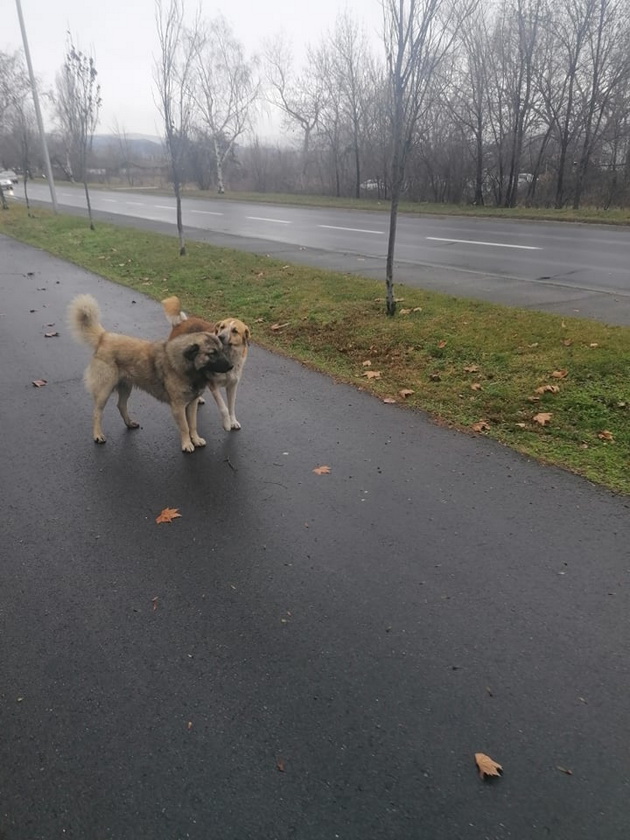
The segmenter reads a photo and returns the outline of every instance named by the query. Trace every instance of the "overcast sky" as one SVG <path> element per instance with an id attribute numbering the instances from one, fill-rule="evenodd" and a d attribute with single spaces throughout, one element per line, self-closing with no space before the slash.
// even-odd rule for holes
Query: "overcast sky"
<path id="1" fill-rule="evenodd" d="M 57 70 L 63 62 L 67 30 L 71 31 L 79 48 L 94 55 L 102 91 L 103 103 L 98 133 L 110 133 L 116 122 L 129 133 L 161 135 L 160 121 L 154 102 L 152 84 L 153 58 L 157 53 L 154 0 L 21 0 L 34 70 L 45 86 L 52 87 Z M 346 8 L 363 26 L 378 48 L 382 16 L 380 0 L 240 0 L 199 0 L 203 15 L 209 18 L 222 11 L 248 51 L 261 50 L 263 40 L 283 30 L 291 42 L 296 58 L 303 56 L 307 44 L 317 42 L 334 24 L 338 12 Z M 3 2 L 2 25 L 0 29 L 0 50 L 13 52 L 23 44 L 14 0 Z M 258 128 L 260 134 L 270 136 L 277 130 L 278 121 L 272 118 L 260 120 Z M 186 6 L 190 16 L 197 7 L 197 0 L 188 0 Z"/>

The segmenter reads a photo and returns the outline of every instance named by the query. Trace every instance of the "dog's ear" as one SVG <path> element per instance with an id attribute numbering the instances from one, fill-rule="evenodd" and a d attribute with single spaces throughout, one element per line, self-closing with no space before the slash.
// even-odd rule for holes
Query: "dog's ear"
<path id="1" fill-rule="evenodd" d="M 186 348 L 183 354 L 185 358 L 191 361 L 195 359 L 198 354 L 200 349 L 199 344 L 195 343 Z"/>

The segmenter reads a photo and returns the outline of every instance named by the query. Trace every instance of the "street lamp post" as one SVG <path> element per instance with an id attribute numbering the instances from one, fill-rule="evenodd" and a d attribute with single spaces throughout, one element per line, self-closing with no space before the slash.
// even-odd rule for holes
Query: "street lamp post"
<path id="1" fill-rule="evenodd" d="M 45 169 L 51 196 L 53 210 L 56 214 L 58 210 L 55 188 L 49 155 L 45 136 L 43 123 L 36 83 L 32 65 L 25 26 L 21 6 L 21 0 L 16 0 L 16 4 L 22 36 L 25 55 L 27 63 L 36 116 L 42 147 Z M 22 176 L 27 177 L 26 171 Z"/>

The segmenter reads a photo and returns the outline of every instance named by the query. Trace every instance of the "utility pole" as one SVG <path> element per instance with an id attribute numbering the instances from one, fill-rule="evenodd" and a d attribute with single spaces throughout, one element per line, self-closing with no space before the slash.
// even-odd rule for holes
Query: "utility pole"
<path id="1" fill-rule="evenodd" d="M 32 65 L 25 26 L 21 6 L 21 0 L 16 0 L 16 4 L 23 42 L 24 49 L 29 75 L 34 105 L 42 147 L 45 169 L 51 196 L 53 210 L 56 214 L 58 210 L 55 188 L 49 155 L 45 136 L 43 123 L 36 83 Z M 27 178 L 26 171 L 22 177 Z"/>

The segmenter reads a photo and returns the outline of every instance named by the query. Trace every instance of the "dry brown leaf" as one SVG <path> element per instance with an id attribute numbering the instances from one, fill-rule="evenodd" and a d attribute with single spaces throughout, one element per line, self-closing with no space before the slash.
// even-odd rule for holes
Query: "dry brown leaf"
<path id="1" fill-rule="evenodd" d="M 381 375 L 380 371 L 366 371 L 366 372 L 362 374 L 364 376 L 371 380 L 372 379 L 380 379 Z"/>
<path id="2" fill-rule="evenodd" d="M 539 344 L 538 342 L 534 342 L 534 343 L 528 345 L 529 348 L 535 348 L 539 346 Z"/>
<path id="3" fill-rule="evenodd" d="M 272 325 L 271 325 L 270 329 L 273 331 L 278 331 L 288 326 L 289 326 L 289 322 L 287 322 L 282 324 L 276 323 Z"/>
<path id="4" fill-rule="evenodd" d="M 540 402 L 540 399 L 542 399 L 538 396 L 530 396 L 526 399 L 530 402 Z"/>
<path id="5" fill-rule="evenodd" d="M 552 413 L 545 412 L 541 412 L 536 415 L 532 418 L 534 422 L 536 422 L 545 427 L 550 421 L 552 417 Z"/>
<path id="6" fill-rule="evenodd" d="M 475 364 L 472 365 L 464 367 L 464 371 L 470 373 L 475 373 L 479 372 L 479 366 Z"/>
<path id="7" fill-rule="evenodd" d="M 419 312 L 423 311 L 422 307 L 418 306 L 416 307 L 414 307 L 412 311 L 415 312 Z"/>
<path id="8" fill-rule="evenodd" d="M 152 607 L 153 611 L 157 611 L 158 605 L 159 596 L 156 596 L 152 598 Z"/>
<path id="9" fill-rule="evenodd" d="M 434 382 L 440 382 L 441 380 L 441 376 L 439 373 L 435 372 L 436 373 L 432 373 L 429 375 L 429 379 Z"/>
<path id="10" fill-rule="evenodd" d="M 399 309 L 399 314 L 403 315 L 407 315 L 411 313 L 413 311 L 409 308 Z"/>
<path id="11" fill-rule="evenodd" d="M 613 433 L 607 430 L 600 431 L 597 436 L 600 440 L 614 442 L 614 438 Z"/>
<path id="12" fill-rule="evenodd" d="M 472 431 L 480 432 L 488 430 L 491 428 L 488 422 L 484 420 L 481 420 L 471 425 Z"/>
<path id="13" fill-rule="evenodd" d="M 502 766 L 487 755 L 482 753 L 475 753 L 475 761 L 479 770 L 480 778 L 484 779 L 487 776 L 500 776 L 503 770 Z"/>
<path id="14" fill-rule="evenodd" d="M 365 367 L 371 367 L 372 363 L 371 360 L 364 360 L 361 364 Z"/>
<path id="15" fill-rule="evenodd" d="M 47 380 L 42 379 L 38 379 L 31 382 L 35 387 L 39 388 L 43 387 L 47 384 Z"/>
<path id="16" fill-rule="evenodd" d="M 560 370 L 556 370 L 551 373 L 551 377 L 558 379 L 563 379 L 567 377 L 568 375 L 568 370 L 564 369 Z"/>
<path id="17" fill-rule="evenodd" d="M 480 382 L 475 382 L 470 385 L 471 390 L 478 391 L 482 390 L 482 386 Z"/>
<path id="18" fill-rule="evenodd" d="M 440 340 L 437 345 L 439 349 L 443 349 L 447 345 L 447 341 L 445 340 Z"/>
<path id="19" fill-rule="evenodd" d="M 414 394 L 414 391 L 410 389 L 402 389 L 398 392 L 401 397 L 406 398 Z"/>
<path id="20" fill-rule="evenodd" d="M 285 771 L 285 763 L 284 759 L 280 758 L 278 758 L 276 764 L 277 770 L 284 773 Z"/>
<path id="21" fill-rule="evenodd" d="M 522 422 L 517 422 L 515 425 L 520 428 L 526 428 L 526 423 Z"/>
<path id="22" fill-rule="evenodd" d="M 397 400 L 391 397 L 387 397 L 382 400 L 384 404 L 396 404 L 397 402 Z"/>
<path id="23" fill-rule="evenodd" d="M 161 511 L 161 512 L 156 519 L 157 524 L 165 523 L 169 523 L 177 518 L 181 518 L 181 514 L 180 514 L 178 509 L 166 508 Z"/>
<path id="24" fill-rule="evenodd" d="M 313 469 L 313 473 L 317 474 L 318 475 L 326 475 L 331 473 L 331 469 L 329 466 L 323 465 Z"/>
<path id="25" fill-rule="evenodd" d="M 547 384 L 535 389 L 535 394 L 554 393 L 558 393 L 560 390 L 559 386 Z"/>
<path id="26" fill-rule="evenodd" d="M 566 339 L 562 341 L 563 345 L 568 347 L 572 345 L 573 344 L 573 340 L 569 339 Z"/>
<path id="27" fill-rule="evenodd" d="M 44 334 L 44 337 L 49 338 L 54 337 L 58 337 L 59 335 L 58 331 L 53 331 L 55 332 L 49 332 Z"/>
<path id="28" fill-rule="evenodd" d="M 590 343 L 589 346 L 591 348 L 597 348 L 599 346 L 598 343 L 597 343 L 593 342 L 595 343 Z"/>
<path id="29" fill-rule="evenodd" d="M 573 774 L 572 770 L 565 768 L 561 766 L 557 766 L 556 769 L 561 772 L 567 775 L 573 775 Z"/>
<path id="30" fill-rule="evenodd" d="M 187 729 L 190 731 L 192 729 L 193 725 L 192 721 L 188 721 L 187 725 Z"/>

